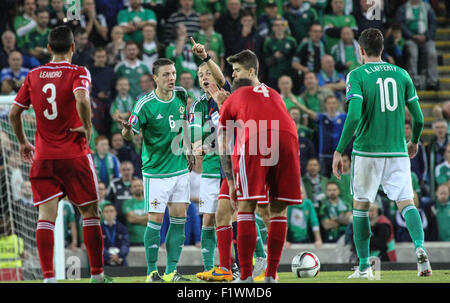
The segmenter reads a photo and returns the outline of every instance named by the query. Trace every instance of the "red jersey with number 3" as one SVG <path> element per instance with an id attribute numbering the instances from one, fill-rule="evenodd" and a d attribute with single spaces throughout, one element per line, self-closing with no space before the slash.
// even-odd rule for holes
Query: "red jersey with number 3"
<path id="1" fill-rule="evenodd" d="M 89 90 L 91 79 L 89 71 L 84 67 L 73 65 L 68 62 L 52 62 L 36 68 L 30 71 L 17 95 L 13 104 L 28 109 L 31 104 L 35 112 L 37 128 L 35 138 L 35 160 L 62 159 L 68 159 L 83 156 L 89 153 L 84 135 L 78 132 L 71 132 L 70 129 L 83 126 L 76 108 L 76 101 L 74 92 L 80 89 Z"/>
<path id="2" fill-rule="evenodd" d="M 238 89 L 229 96 L 220 109 L 220 127 L 227 127 L 227 121 L 242 121 L 244 128 L 240 127 L 236 128 L 236 134 L 235 155 L 240 149 L 241 145 L 258 136 L 262 140 L 260 133 L 266 133 L 270 130 L 289 133 L 297 137 L 297 130 L 295 124 L 287 111 L 285 104 L 278 92 L 262 83 L 255 87 L 246 86 Z"/>

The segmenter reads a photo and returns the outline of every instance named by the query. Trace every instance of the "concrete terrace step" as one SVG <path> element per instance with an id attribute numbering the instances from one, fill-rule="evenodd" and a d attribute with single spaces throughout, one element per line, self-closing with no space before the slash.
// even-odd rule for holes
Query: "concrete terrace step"
<path id="1" fill-rule="evenodd" d="M 446 40 L 442 40 L 440 41 L 436 41 L 435 43 L 437 51 L 438 50 L 450 50 L 450 41 Z"/>
<path id="2" fill-rule="evenodd" d="M 438 28 L 436 31 L 436 35 L 435 40 L 438 41 L 446 41 L 450 40 L 450 29 L 442 27 L 443 28 Z"/>
<path id="3" fill-rule="evenodd" d="M 441 102 L 446 100 L 450 100 L 450 90 L 442 90 L 438 91 L 418 91 L 418 95 L 421 101 Z"/>

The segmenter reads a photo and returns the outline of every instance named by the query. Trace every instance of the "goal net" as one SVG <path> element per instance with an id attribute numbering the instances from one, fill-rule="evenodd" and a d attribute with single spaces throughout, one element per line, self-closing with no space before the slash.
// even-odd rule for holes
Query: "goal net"
<path id="1" fill-rule="evenodd" d="M 29 280 L 43 279 L 38 254 L 35 235 L 38 218 L 38 208 L 33 206 L 32 192 L 29 177 L 30 164 L 22 161 L 20 155 L 18 142 L 10 125 L 8 115 L 15 96 L 0 96 L 0 219 L 0 281 Z M 55 228 L 55 255 L 57 255 L 55 262 L 57 277 L 64 279 L 61 274 L 61 264 L 64 269 L 64 251 L 63 227 L 61 215 L 59 215 Z M 33 146 L 36 127 L 36 122 L 34 112 L 32 108 L 22 113 L 22 122 L 26 136 Z M 58 212 L 60 214 L 62 209 L 60 204 Z"/>

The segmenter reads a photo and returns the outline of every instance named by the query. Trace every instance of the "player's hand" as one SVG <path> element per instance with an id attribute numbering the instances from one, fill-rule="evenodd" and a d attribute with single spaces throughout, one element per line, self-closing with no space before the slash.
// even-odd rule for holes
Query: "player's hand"
<path id="1" fill-rule="evenodd" d="M 316 249 L 318 249 L 322 247 L 323 242 L 320 240 L 318 240 L 314 242 L 314 245 Z"/>
<path id="2" fill-rule="evenodd" d="M 127 121 L 120 118 L 116 118 L 116 121 L 122 126 L 128 130 L 131 130 L 132 125 Z"/>
<path id="3" fill-rule="evenodd" d="M 87 144 L 89 146 L 90 141 L 91 137 L 91 130 L 86 129 L 84 126 L 79 126 L 81 127 L 74 128 L 70 128 L 69 131 L 72 132 L 78 132 L 85 135 Z"/>
<path id="4" fill-rule="evenodd" d="M 230 203 L 232 207 L 234 210 L 238 210 L 238 204 L 236 190 L 235 186 L 233 181 L 228 181 L 229 192 L 230 198 Z"/>
<path id="5" fill-rule="evenodd" d="M 32 163 L 34 159 L 34 152 L 35 148 L 32 144 L 27 141 L 25 143 L 20 145 L 20 154 L 22 158 L 23 161 L 27 163 L 32 164 Z"/>
<path id="6" fill-rule="evenodd" d="M 412 143 L 410 140 L 407 144 L 407 146 L 408 154 L 411 159 L 415 157 L 418 151 L 418 144 Z"/>
<path id="7" fill-rule="evenodd" d="M 333 156 L 332 170 L 334 175 L 335 175 L 338 180 L 341 180 L 341 174 L 343 170 L 343 163 L 341 153 L 340 153 L 336 151 L 335 152 Z"/>
<path id="8" fill-rule="evenodd" d="M 194 54 L 202 59 L 205 59 L 207 56 L 208 55 L 204 46 L 205 45 L 199 44 L 201 43 L 196 43 L 192 36 L 190 38 L 191 42 L 193 46 L 192 49 L 192 51 Z"/>
<path id="9" fill-rule="evenodd" d="M 213 99 L 218 105 L 220 107 L 228 97 L 230 94 L 230 93 L 222 88 L 221 87 L 220 91 L 216 85 L 209 85 L 207 89 L 210 95 Z"/>
<path id="10" fill-rule="evenodd" d="M 195 166 L 196 160 L 196 159 L 194 155 L 186 155 L 186 160 L 187 158 L 189 172 L 191 172 Z"/>

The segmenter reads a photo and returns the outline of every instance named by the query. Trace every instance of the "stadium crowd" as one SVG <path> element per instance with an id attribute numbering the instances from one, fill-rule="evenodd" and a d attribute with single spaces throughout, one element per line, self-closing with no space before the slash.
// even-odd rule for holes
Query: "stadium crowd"
<path id="1" fill-rule="evenodd" d="M 347 73 L 362 64 L 357 41 L 359 35 L 365 28 L 376 27 L 385 34 L 384 60 L 407 69 L 418 89 L 438 90 L 437 53 L 434 41 L 437 25 L 436 12 L 438 1 L 414 0 L 379 1 L 355 0 L 82 0 L 80 18 L 71 21 L 63 0 L 4 0 L 0 6 L 0 39 L 1 95 L 15 95 L 30 69 L 50 61 L 46 39 L 51 28 L 63 24 L 70 26 L 74 33 L 76 49 L 71 63 L 86 66 L 92 77 L 91 95 L 94 134 L 90 145 L 98 178 L 105 244 L 105 263 L 111 265 L 125 265 L 130 245 L 143 245 L 147 215 L 144 211 L 144 202 L 140 155 L 143 136 L 135 136 L 132 143 L 125 141 L 120 133 L 121 127 L 115 120 L 128 118 L 136 101 L 156 87 L 151 73 L 153 61 L 165 56 L 176 63 L 177 83 L 188 91 L 191 103 L 202 94 L 197 77 L 198 58 L 193 54 L 189 36 L 204 45 L 212 59 L 222 68 L 227 79 L 231 82 L 231 68 L 225 58 L 242 50 L 251 49 L 259 56 L 261 81 L 279 91 L 298 130 L 301 164 L 303 204 L 289 207 L 287 243 L 314 243 L 318 249 L 324 243 L 336 242 L 340 238 L 350 239 L 352 200 L 350 189 L 351 161 L 351 146 L 346 150 L 342 180 L 338 180 L 331 173 L 332 156 L 340 137 L 346 117 L 345 90 Z M 450 156 L 448 102 L 434 109 L 433 138 L 428 142 L 421 142 L 418 155 L 410 162 L 416 205 L 420 211 L 427 241 L 450 241 Z M 385 260 L 396 261 L 391 252 L 394 242 L 411 241 L 402 216 L 380 188 L 378 196 L 370 211 L 373 236 L 370 247 Z M 185 245 L 200 245 L 201 216 L 198 211 L 198 190 L 202 163 L 198 163 L 191 173 L 191 204 L 188 211 Z M 66 247 L 76 250 L 82 248 L 80 216 L 70 203 L 65 202 Z M 28 180 L 13 183 L 13 198 L 30 205 L 31 189 Z M 405 136 L 411 137 L 411 118 L 405 120 Z M 13 138 L 3 131 L 0 143 L 5 144 Z M 1 155 L 1 161 L 20 161 L 12 156 Z M 28 125 L 33 126 L 33 113 L 29 111 Z M 164 246 L 164 234 L 167 228 L 163 227 L 161 241 Z M 265 230 L 263 222 L 259 220 L 260 227 Z M 446 14 L 450 17 L 450 4 Z"/>

